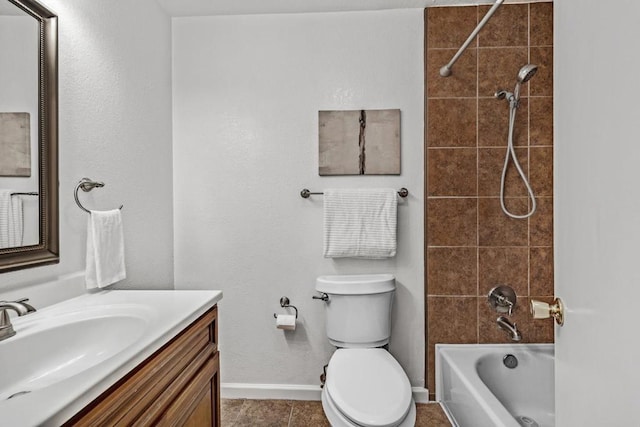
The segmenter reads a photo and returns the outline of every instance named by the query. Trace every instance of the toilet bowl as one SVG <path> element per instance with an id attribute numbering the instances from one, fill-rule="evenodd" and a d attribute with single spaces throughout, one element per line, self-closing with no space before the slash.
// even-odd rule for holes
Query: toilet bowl
<path id="1" fill-rule="evenodd" d="M 322 394 L 322 403 L 325 414 L 333 427 L 350 427 L 354 426 L 371 427 L 403 427 L 415 425 L 416 411 L 409 381 L 402 368 L 389 352 L 381 348 L 361 349 L 338 349 L 331 358 L 327 370 L 327 378 Z"/>
<path id="2" fill-rule="evenodd" d="M 338 348 L 331 357 L 327 368 L 325 385 L 322 394 L 322 402 L 325 415 L 333 427 L 406 427 L 415 425 L 416 411 L 410 383 L 402 367 L 385 348 L 389 342 L 391 327 L 391 309 L 395 287 L 395 278 L 389 274 L 322 276 L 317 279 L 316 290 L 322 293 L 326 308 L 326 324 L 328 340 Z"/>

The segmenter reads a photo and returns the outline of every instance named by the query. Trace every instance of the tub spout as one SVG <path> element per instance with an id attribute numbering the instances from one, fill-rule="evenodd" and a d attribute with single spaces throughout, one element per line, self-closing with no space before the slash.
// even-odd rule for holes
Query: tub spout
<path id="1" fill-rule="evenodd" d="M 521 333 L 517 328 L 516 324 L 512 324 L 506 317 L 501 316 L 497 318 L 497 323 L 499 328 L 509 333 L 512 341 L 517 342 L 521 341 L 522 337 Z"/>

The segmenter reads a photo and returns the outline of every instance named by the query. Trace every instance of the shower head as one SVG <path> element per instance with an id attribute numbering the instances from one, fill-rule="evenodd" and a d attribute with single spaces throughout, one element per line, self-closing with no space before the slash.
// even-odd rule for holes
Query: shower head
<path id="1" fill-rule="evenodd" d="M 517 81 L 520 83 L 525 83 L 531 79 L 535 74 L 537 72 L 538 66 L 536 65 L 530 64 L 526 64 L 528 65 L 523 66 L 518 73 L 517 77 Z"/>
<path id="2" fill-rule="evenodd" d="M 514 100 L 517 102 L 520 98 L 520 90 L 521 84 L 528 82 L 535 74 L 539 66 L 531 64 L 527 64 L 520 69 L 517 76 L 517 80 L 514 91 Z"/>

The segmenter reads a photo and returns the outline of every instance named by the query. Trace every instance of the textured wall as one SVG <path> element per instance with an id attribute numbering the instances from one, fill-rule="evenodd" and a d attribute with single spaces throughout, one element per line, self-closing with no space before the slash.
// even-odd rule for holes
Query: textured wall
<path id="1" fill-rule="evenodd" d="M 438 69 L 447 63 L 487 11 L 489 6 L 426 9 L 427 148 L 427 289 L 428 381 L 430 393 L 434 393 L 434 344 L 439 343 L 492 343 L 509 342 L 506 333 L 497 329 L 495 322 L 497 314 L 487 306 L 486 294 L 496 284 L 507 284 L 513 287 L 520 298 L 513 317 L 523 335 L 523 342 L 553 342 L 552 322 L 531 321 L 528 311 L 529 298 L 547 299 L 553 295 L 553 79 L 553 2 L 502 6 L 455 65 L 451 77 L 441 78 Z M 537 212 L 528 220 L 508 218 L 499 207 L 500 178 L 505 156 L 508 128 L 508 103 L 492 96 L 499 89 L 513 90 L 519 69 L 529 62 L 539 66 L 538 72 L 524 87 L 516 121 L 515 144 L 519 160 L 530 179 L 538 204 Z M 513 166 L 507 175 L 506 204 L 513 212 L 526 214 L 529 202 L 526 190 Z"/>
<path id="2" fill-rule="evenodd" d="M 173 274 L 171 104 L 171 21 L 154 0 L 128 2 L 120 1 L 45 0 L 45 4 L 59 15 L 59 70 L 60 212 L 61 264 L 3 274 L 0 286 L 6 290 L 43 282 L 53 283 L 59 277 L 84 270 L 87 215 L 75 205 L 72 194 L 75 184 L 84 176 L 107 182 L 104 188 L 81 195 L 87 206 L 98 209 L 110 209 L 124 203 L 123 211 L 128 278 L 120 288 L 172 288 Z"/>
<path id="3" fill-rule="evenodd" d="M 321 274 L 390 272 L 397 276 L 398 284 L 391 349 L 416 387 L 424 383 L 423 158 L 423 105 L 422 10 L 403 11 L 273 15 L 174 19 L 174 114 L 175 264 L 176 288 L 222 289 L 225 295 L 220 307 L 221 360 L 224 383 L 315 384 L 333 349 L 325 337 L 323 303 L 312 300 L 316 277 Z M 396 257 L 388 260 L 328 260 L 322 258 L 322 196 L 303 199 L 298 194 L 305 187 L 318 191 L 328 187 L 408 187 L 410 196 L 399 204 L 399 245 Z M 400 108 L 402 172 L 401 176 L 318 177 L 318 110 Z M 285 294 L 300 311 L 299 328 L 292 334 L 275 329 L 273 312 L 283 312 L 277 301 Z"/>

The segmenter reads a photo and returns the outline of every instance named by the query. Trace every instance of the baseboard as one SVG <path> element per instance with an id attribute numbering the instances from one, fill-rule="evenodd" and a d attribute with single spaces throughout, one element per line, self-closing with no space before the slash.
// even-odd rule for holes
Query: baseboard
<path id="1" fill-rule="evenodd" d="M 258 384 L 236 383 L 221 383 L 221 397 L 229 399 L 269 399 L 292 400 L 298 400 L 321 401 L 321 389 L 319 385 L 296 385 L 274 384 Z"/>
<path id="2" fill-rule="evenodd" d="M 274 384 L 258 384 L 236 383 L 221 383 L 221 397 L 228 399 L 251 399 L 268 400 L 272 399 L 287 400 L 296 400 L 321 401 L 321 389 L 319 385 L 296 385 Z M 417 403 L 428 403 L 428 389 L 421 387 L 412 387 L 412 391 L 414 399 Z"/>
<path id="3" fill-rule="evenodd" d="M 428 403 L 429 401 L 429 394 L 428 389 L 427 389 L 423 387 L 412 387 L 412 392 L 414 400 L 417 403 Z"/>

